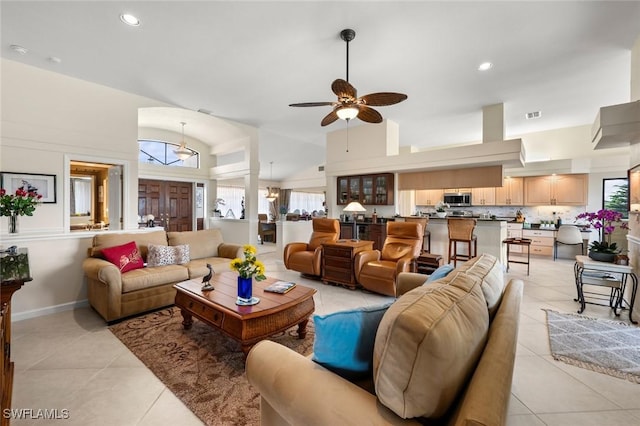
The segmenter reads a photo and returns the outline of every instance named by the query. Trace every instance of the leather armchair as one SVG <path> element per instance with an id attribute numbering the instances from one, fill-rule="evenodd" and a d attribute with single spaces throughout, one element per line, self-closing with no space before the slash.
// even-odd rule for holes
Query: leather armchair
<path id="1" fill-rule="evenodd" d="M 369 250 L 358 253 L 354 260 L 354 269 L 357 282 L 366 289 L 381 294 L 392 296 L 397 296 L 396 279 L 400 272 L 411 272 L 416 258 L 420 255 L 422 249 L 423 231 L 422 225 L 417 222 L 387 222 L 387 235 L 382 250 Z"/>
<path id="2" fill-rule="evenodd" d="M 322 275 L 322 244 L 328 242 L 334 242 L 338 239 L 340 232 L 340 225 L 338 219 L 316 218 L 312 220 L 313 231 L 309 243 L 298 242 L 290 243 L 285 246 L 283 257 L 286 268 L 300 272 L 305 275 L 318 276 Z"/>

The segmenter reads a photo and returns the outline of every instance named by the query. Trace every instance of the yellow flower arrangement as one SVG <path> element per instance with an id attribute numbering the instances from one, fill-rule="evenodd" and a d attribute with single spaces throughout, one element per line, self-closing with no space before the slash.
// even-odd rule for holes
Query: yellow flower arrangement
<path id="1" fill-rule="evenodd" d="M 265 265 L 256 258 L 257 249 L 253 245 L 247 244 L 243 246 L 244 260 L 240 258 L 236 258 L 231 261 L 230 264 L 231 269 L 237 271 L 242 278 L 248 278 L 255 277 L 256 281 L 260 281 L 266 279 L 265 272 Z"/>

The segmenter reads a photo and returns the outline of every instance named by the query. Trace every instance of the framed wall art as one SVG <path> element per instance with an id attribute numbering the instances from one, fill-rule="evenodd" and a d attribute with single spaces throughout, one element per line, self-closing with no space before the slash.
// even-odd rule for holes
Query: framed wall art
<path id="1" fill-rule="evenodd" d="M 0 187 L 8 193 L 13 194 L 17 189 L 22 188 L 26 190 L 35 190 L 37 194 L 42 195 L 41 203 L 56 203 L 56 175 L 43 174 L 25 173 L 0 172 Z"/>

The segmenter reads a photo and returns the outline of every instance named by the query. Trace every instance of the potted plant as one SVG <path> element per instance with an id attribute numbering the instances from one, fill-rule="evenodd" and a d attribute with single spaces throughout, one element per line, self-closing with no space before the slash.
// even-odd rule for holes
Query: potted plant
<path id="1" fill-rule="evenodd" d="M 436 211 L 436 215 L 440 218 L 445 218 L 447 214 L 446 210 L 445 209 L 450 207 L 449 204 L 445 203 L 441 200 L 435 207 Z"/>
<path id="2" fill-rule="evenodd" d="M 238 273 L 238 291 L 237 304 L 242 305 L 251 305 L 257 303 L 257 299 L 252 298 L 252 281 L 254 277 L 258 281 L 265 280 L 265 265 L 256 258 L 257 250 L 255 246 L 246 243 L 243 248 L 244 259 L 238 258 L 233 259 L 230 263 L 230 268 Z"/>
<path id="3" fill-rule="evenodd" d="M 592 227 L 601 233 L 601 240 L 592 242 L 589 247 L 589 257 L 598 261 L 613 262 L 616 254 L 621 253 L 615 242 L 611 244 L 611 236 L 617 225 L 624 229 L 628 229 L 628 224 L 622 221 L 622 213 L 613 210 L 603 209 L 596 212 L 585 212 L 578 215 L 576 219 L 585 221 Z"/>

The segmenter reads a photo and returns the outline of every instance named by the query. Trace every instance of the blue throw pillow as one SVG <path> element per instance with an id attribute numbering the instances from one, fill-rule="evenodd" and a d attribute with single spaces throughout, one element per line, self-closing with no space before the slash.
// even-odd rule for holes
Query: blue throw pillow
<path id="1" fill-rule="evenodd" d="M 365 307 L 323 315 L 314 315 L 315 337 L 312 360 L 344 377 L 353 378 L 368 374 L 372 371 L 373 351 L 377 329 L 384 314 L 392 302 L 379 306 Z"/>
<path id="2" fill-rule="evenodd" d="M 448 264 L 439 267 L 430 275 L 425 283 L 426 284 L 433 281 L 447 276 L 454 268 L 452 265 Z"/>

